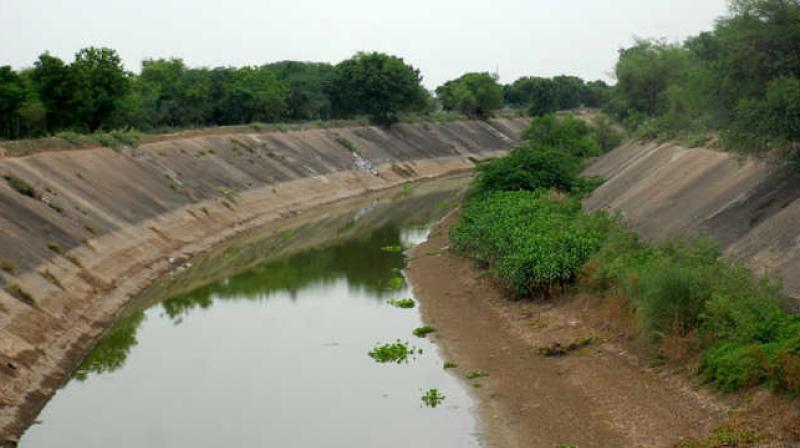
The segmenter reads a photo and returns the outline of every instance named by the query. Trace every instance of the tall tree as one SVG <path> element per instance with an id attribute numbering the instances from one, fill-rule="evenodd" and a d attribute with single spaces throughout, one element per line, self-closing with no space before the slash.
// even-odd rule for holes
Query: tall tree
<path id="1" fill-rule="evenodd" d="M 0 69 L 0 136 L 11 138 L 19 137 L 19 123 L 17 115 L 19 107 L 22 105 L 26 98 L 26 90 L 18 74 L 9 66 L 2 66 Z"/>
<path id="2" fill-rule="evenodd" d="M 45 52 L 36 60 L 31 76 L 39 96 L 47 111 L 46 116 L 47 129 L 51 132 L 66 128 L 77 126 L 79 121 L 75 96 L 76 87 L 74 78 L 69 66 L 60 59 Z"/>
<path id="3" fill-rule="evenodd" d="M 118 101 L 127 93 L 129 86 L 128 75 L 125 71 L 120 58 L 115 50 L 108 48 L 89 47 L 80 50 L 76 55 L 75 60 L 70 66 L 75 84 L 75 99 L 79 105 L 79 113 L 83 125 L 93 132 L 100 128 L 116 109 Z"/>
<path id="4" fill-rule="evenodd" d="M 349 116 L 362 113 L 369 115 L 372 121 L 379 124 L 391 124 L 397 120 L 397 114 L 421 109 L 424 103 L 423 96 L 424 90 L 421 84 L 422 78 L 418 69 L 405 63 L 403 59 L 385 54 L 376 52 L 372 53 L 359 53 L 335 66 L 333 76 L 327 91 L 331 98 L 336 116 Z"/>
<path id="5" fill-rule="evenodd" d="M 482 73 L 468 73 L 437 88 L 436 92 L 445 110 L 456 110 L 469 116 L 485 119 L 491 117 L 494 111 L 503 106 L 503 91 L 494 76 L 486 72 Z"/>

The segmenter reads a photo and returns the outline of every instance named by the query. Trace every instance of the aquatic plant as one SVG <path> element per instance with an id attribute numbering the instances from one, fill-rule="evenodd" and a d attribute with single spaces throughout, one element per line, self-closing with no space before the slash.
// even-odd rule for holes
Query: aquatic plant
<path id="1" fill-rule="evenodd" d="M 410 309 L 416 307 L 416 303 L 413 299 L 409 298 L 403 298 L 401 299 L 391 299 L 387 301 L 388 304 L 398 308 L 406 309 Z"/>
<path id="2" fill-rule="evenodd" d="M 439 390 L 434 388 L 427 391 L 421 398 L 424 404 L 428 407 L 435 408 L 439 405 L 444 401 L 446 397 Z"/>
<path id="3" fill-rule="evenodd" d="M 414 346 L 409 345 L 409 343 L 398 340 L 394 343 L 378 344 L 367 354 L 378 363 L 396 363 L 398 364 L 408 362 L 409 357 L 411 357 L 416 354 L 421 354 L 422 350 Z"/>
<path id="4" fill-rule="evenodd" d="M 436 332 L 435 328 L 429 325 L 424 325 L 413 330 L 413 335 L 418 337 L 423 338 L 429 334 Z"/>

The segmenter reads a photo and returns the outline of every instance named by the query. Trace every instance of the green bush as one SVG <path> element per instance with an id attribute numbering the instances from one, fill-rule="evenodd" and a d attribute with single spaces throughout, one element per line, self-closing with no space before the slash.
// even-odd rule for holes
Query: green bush
<path id="1" fill-rule="evenodd" d="M 611 120 L 605 115 L 602 114 L 595 119 L 595 126 L 593 130 L 593 135 L 603 152 L 607 152 L 617 147 L 623 141 L 623 134 L 615 128 Z"/>
<path id="2" fill-rule="evenodd" d="M 800 393 L 800 317 L 786 313 L 779 298 L 780 284 L 769 277 L 759 277 L 742 265 L 724 260 L 715 246 L 706 239 L 698 239 L 651 244 L 618 225 L 613 225 L 604 243 L 592 259 L 592 275 L 598 289 L 622 292 L 637 315 L 642 330 L 651 340 L 657 342 L 669 335 L 696 334 L 702 351 L 700 374 L 724 392 L 767 383 L 780 390 Z"/>
<path id="3" fill-rule="evenodd" d="M 522 139 L 566 152 L 576 157 L 582 158 L 593 157 L 601 154 L 601 148 L 595 137 L 592 127 L 585 121 L 569 115 L 560 118 L 552 114 L 533 118 L 529 126 L 521 134 Z"/>
<path id="4" fill-rule="evenodd" d="M 493 269 L 502 282 L 518 297 L 526 297 L 534 295 L 549 295 L 557 288 L 563 289 L 575 279 L 578 272 L 601 243 L 609 222 L 603 214 L 587 215 L 581 211 L 579 201 L 544 189 L 536 191 L 496 192 L 471 200 L 464 208 L 460 223 L 450 231 L 454 249 Z"/>
<path id="5" fill-rule="evenodd" d="M 580 171 L 580 159 L 558 150 L 538 144 L 531 143 L 513 150 L 505 157 L 494 159 L 478 166 L 478 176 L 475 186 L 476 192 L 497 191 L 511 191 L 524 190 L 531 191 L 542 188 L 547 189 L 553 188 L 562 191 L 569 192 L 577 185 Z"/>

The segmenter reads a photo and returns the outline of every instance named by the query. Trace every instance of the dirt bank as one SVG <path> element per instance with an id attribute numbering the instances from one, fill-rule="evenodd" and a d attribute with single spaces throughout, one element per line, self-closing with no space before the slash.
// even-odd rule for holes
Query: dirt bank
<path id="1" fill-rule="evenodd" d="M 206 136 L 160 142 L 115 152 L 107 148 L 43 153 L 25 157 L 0 159 L 0 177 L 19 179 L 21 183 L 0 180 L 0 331 L 0 441 L 14 441 L 101 333 L 114 322 L 122 309 L 145 287 L 190 258 L 248 230 L 285 219 L 316 206 L 420 180 L 471 170 L 475 161 L 495 155 L 514 145 L 525 120 L 495 120 L 488 122 L 471 122 L 403 124 L 387 129 L 371 127 L 268 133 Z"/>
<path id="2" fill-rule="evenodd" d="M 420 301 L 424 320 L 439 330 L 435 335 L 448 358 L 459 365 L 454 373 L 463 378 L 467 372 L 481 370 L 488 372 L 488 377 L 464 381 L 474 387 L 485 438 L 489 447 L 552 447 L 558 443 L 574 444 L 582 448 L 633 447 L 671 447 L 683 440 L 706 437 L 722 424 L 745 425 L 790 438 L 792 429 L 800 420 L 792 420 L 797 404 L 762 391 L 732 396 L 719 396 L 695 381 L 691 372 L 649 366 L 651 358 L 642 355 L 642 348 L 625 328 L 627 318 L 619 308 L 591 297 L 576 295 L 551 302 L 511 301 L 469 261 L 449 252 L 447 232 L 457 216 L 452 215 L 433 230 L 428 241 L 412 250 L 407 274 Z M 563 356 L 548 357 L 540 353 L 540 348 L 592 341 L 586 346 Z M 766 446 L 797 446 L 795 441 L 771 439 Z"/>

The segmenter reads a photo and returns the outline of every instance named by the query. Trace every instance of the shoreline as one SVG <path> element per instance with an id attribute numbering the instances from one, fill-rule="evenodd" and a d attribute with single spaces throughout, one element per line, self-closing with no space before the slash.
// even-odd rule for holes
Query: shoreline
<path id="1" fill-rule="evenodd" d="M 573 444 L 582 448 L 618 446 L 633 447 L 673 447 L 682 442 L 710 437 L 717 428 L 744 422 L 784 436 L 781 418 L 773 419 L 777 415 L 790 419 L 795 405 L 788 398 L 777 396 L 764 389 L 729 395 L 718 395 L 690 375 L 685 367 L 672 366 L 652 367 L 637 342 L 619 329 L 623 320 L 613 306 L 579 293 L 562 297 L 555 301 L 512 301 L 468 260 L 449 252 L 447 231 L 459 218 L 455 211 L 434 226 L 427 241 L 411 249 L 406 274 L 420 303 L 423 321 L 438 329 L 434 336 L 444 356 L 458 365 L 453 371 L 474 394 L 481 440 L 489 447 L 552 447 L 558 443 Z M 564 343 L 588 337 L 596 338 L 597 343 L 560 357 L 544 357 L 537 350 L 556 342 Z M 467 381 L 464 373 L 478 369 L 487 371 L 487 377 Z M 797 446 L 791 443 L 766 446 Z M 772 442 L 787 440 L 775 437 Z"/>

